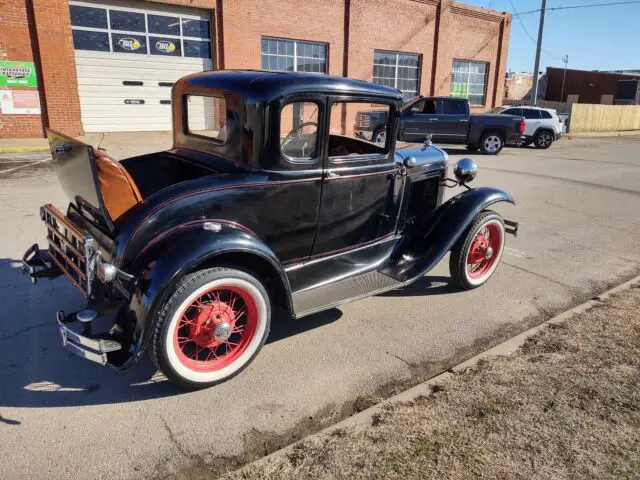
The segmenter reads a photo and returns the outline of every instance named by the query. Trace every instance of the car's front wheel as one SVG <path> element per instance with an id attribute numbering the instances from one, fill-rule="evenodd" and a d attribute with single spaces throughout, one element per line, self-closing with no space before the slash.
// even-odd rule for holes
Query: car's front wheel
<path id="1" fill-rule="evenodd" d="M 173 383 L 186 388 L 203 388 L 223 382 L 238 374 L 251 363 L 264 344 L 269 333 L 271 311 L 268 293 L 257 278 L 244 271 L 228 268 L 210 268 L 185 276 L 160 311 L 155 327 L 151 352 L 154 362 Z"/>
<path id="2" fill-rule="evenodd" d="M 497 132 L 487 132 L 482 136 L 480 144 L 480 148 L 482 153 L 488 155 L 496 155 L 503 149 L 504 145 L 504 140 L 501 134 Z"/>
<path id="3" fill-rule="evenodd" d="M 504 249 L 505 241 L 505 233 L 504 222 L 501 216 L 495 212 L 488 210 L 477 214 L 471 225 L 459 239 L 451 252 L 449 266 L 453 281 L 460 287 L 467 290 L 476 288 L 484 284 L 491 277 L 498 265 Z"/>
<path id="4" fill-rule="evenodd" d="M 536 148 L 541 149 L 546 149 L 550 147 L 553 142 L 553 136 L 550 132 L 546 131 L 541 131 L 535 136 L 534 140 L 534 144 Z"/>

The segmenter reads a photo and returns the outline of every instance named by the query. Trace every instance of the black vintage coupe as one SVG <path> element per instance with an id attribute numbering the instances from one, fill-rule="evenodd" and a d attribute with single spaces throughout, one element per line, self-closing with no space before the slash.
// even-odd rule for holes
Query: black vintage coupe
<path id="1" fill-rule="evenodd" d="M 500 261 L 507 233 L 516 233 L 518 225 L 487 209 L 497 202 L 514 202 L 510 195 L 496 188 L 468 188 L 478 169 L 471 160 L 462 159 L 455 168 L 456 180 L 448 179 L 447 153 L 428 143 L 397 148 L 395 141 L 402 96 L 399 91 L 361 81 L 323 75 L 243 71 L 203 72 L 180 79 L 173 88 L 174 147 L 166 151 L 115 161 L 105 152 L 53 131 L 48 134 L 57 177 L 70 201 L 65 214 L 48 204 L 39 211 L 47 229 L 47 250 L 34 245 L 24 254 L 23 271 L 34 280 L 65 275 L 89 301 L 84 311 L 56 314 L 64 346 L 84 358 L 120 369 L 132 366 L 146 350 L 169 379 L 184 387 L 206 387 L 234 377 L 252 361 L 267 339 L 274 307 L 297 319 L 350 301 L 404 286 L 422 277 L 449 252 L 452 280 L 463 289 L 477 288 L 488 280 Z M 377 144 L 356 138 L 351 130 L 357 110 L 373 105 L 388 112 L 387 143 Z M 443 192 L 446 185 L 467 187 L 444 203 Z"/>

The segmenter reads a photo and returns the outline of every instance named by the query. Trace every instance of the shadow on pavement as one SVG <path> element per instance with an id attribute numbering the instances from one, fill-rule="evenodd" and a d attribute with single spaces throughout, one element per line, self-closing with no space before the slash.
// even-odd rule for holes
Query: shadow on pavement
<path id="1" fill-rule="evenodd" d="M 460 291 L 460 289 L 451 284 L 451 278 L 442 276 L 426 276 L 401 289 L 391 291 L 380 294 L 379 296 L 386 297 L 400 297 L 423 296 L 439 295 L 458 292 Z"/>
<path id="2" fill-rule="evenodd" d="M 66 279 L 44 280 L 33 285 L 22 274 L 20 261 L 11 259 L 0 259 L 0 407 L 19 407 L 28 408 L 94 405 L 130 402 L 189 393 L 178 388 L 166 380 L 146 354 L 130 370 L 119 372 L 78 357 L 63 348 L 58 330 L 55 323 L 55 312 L 60 309 L 67 311 L 76 311 L 84 307 L 84 300 Z M 342 316 L 342 312 L 336 308 L 296 321 L 279 312 L 275 312 L 268 344 L 335 322 Z M 18 425 L 13 420 L 0 416 L 0 425 Z"/>

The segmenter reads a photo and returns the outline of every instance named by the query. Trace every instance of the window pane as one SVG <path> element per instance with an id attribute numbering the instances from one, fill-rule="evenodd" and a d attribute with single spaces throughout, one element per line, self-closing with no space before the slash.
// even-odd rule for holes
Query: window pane
<path id="1" fill-rule="evenodd" d="M 152 55 L 181 56 L 181 47 L 180 38 L 163 38 L 150 36 L 149 39 L 150 48 L 150 52 Z"/>
<path id="2" fill-rule="evenodd" d="M 146 37 L 143 35 L 133 35 L 112 33 L 113 52 L 146 54 L 147 50 Z"/>
<path id="3" fill-rule="evenodd" d="M 466 109 L 464 101 L 455 100 L 451 100 L 445 99 L 442 104 L 442 113 L 450 115 L 462 115 L 466 114 Z"/>
<path id="4" fill-rule="evenodd" d="M 77 26 L 108 29 L 106 9 L 71 5 L 70 10 L 71 22 L 72 26 Z"/>
<path id="5" fill-rule="evenodd" d="M 145 21 L 144 14 L 140 13 L 120 11 L 116 10 L 110 10 L 109 13 L 111 29 L 138 32 L 145 32 Z"/>
<path id="6" fill-rule="evenodd" d="M 182 35 L 188 37 L 193 37 L 209 39 L 210 37 L 210 22 L 206 20 L 202 20 L 182 19 L 182 26 L 183 30 Z"/>
<path id="7" fill-rule="evenodd" d="M 261 53 L 264 54 L 269 53 L 268 45 L 269 46 L 268 40 L 263 38 L 261 41 Z"/>
<path id="8" fill-rule="evenodd" d="M 98 32 L 78 30 L 72 30 L 74 49 L 81 50 L 103 51 L 110 52 L 108 33 L 104 32 Z"/>
<path id="9" fill-rule="evenodd" d="M 147 15 L 148 28 L 150 33 L 180 36 L 180 20 L 176 17 L 153 15 Z"/>
<path id="10" fill-rule="evenodd" d="M 314 159 L 317 155 L 317 145 L 318 115 L 319 109 L 318 105 L 312 102 L 297 102 L 285 105 L 281 111 L 280 120 L 280 137 L 281 153 L 290 160 L 309 160 Z"/>
<path id="11" fill-rule="evenodd" d="M 369 102 L 341 102 L 332 104 L 330 122 L 329 157 L 340 157 L 344 162 L 358 161 L 360 156 L 386 153 L 391 139 L 379 134 L 387 129 L 390 117 L 390 106 L 382 104 L 373 104 Z M 346 116 L 347 121 L 346 130 L 343 126 L 342 119 Z"/>
<path id="12" fill-rule="evenodd" d="M 543 119 L 551 119 L 552 117 L 552 116 L 548 111 L 542 110 L 540 113 Z"/>
<path id="13" fill-rule="evenodd" d="M 226 140 L 226 104 L 223 98 L 219 97 L 189 95 L 186 98 L 187 122 L 187 131 L 190 133 L 211 138 L 222 143 Z"/>
<path id="14" fill-rule="evenodd" d="M 539 111 L 537 110 L 526 108 L 522 108 L 524 118 L 529 119 L 539 119 L 540 117 Z"/>
<path id="15" fill-rule="evenodd" d="M 183 40 L 184 50 L 184 56 L 187 57 L 202 58 L 211 59 L 210 42 L 193 40 Z"/>
<path id="16" fill-rule="evenodd" d="M 269 68 L 269 58 L 268 56 L 263 54 L 262 56 L 261 54 L 261 68 L 264 70 L 268 70 Z"/>

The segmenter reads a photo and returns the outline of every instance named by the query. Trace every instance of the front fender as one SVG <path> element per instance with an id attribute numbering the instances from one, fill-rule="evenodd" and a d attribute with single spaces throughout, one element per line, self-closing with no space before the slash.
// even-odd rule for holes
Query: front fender
<path id="1" fill-rule="evenodd" d="M 409 282 L 422 276 L 429 271 L 443 258 L 469 226 L 476 215 L 491 205 L 500 202 L 515 203 L 511 195 L 499 189 L 486 187 L 482 187 L 463 192 L 443 203 L 434 213 L 427 222 L 407 235 L 398 245 L 392 254 L 390 264 L 381 271 L 386 274 L 391 276 L 403 282 Z"/>
<path id="2" fill-rule="evenodd" d="M 157 237 L 133 262 L 129 272 L 138 279 L 136 288 L 119 321 L 121 325 L 128 327 L 132 341 L 131 354 L 122 368 L 130 367 L 144 352 L 151 337 L 154 318 L 179 281 L 184 275 L 197 269 L 199 265 L 215 263 L 215 257 L 227 254 L 243 254 L 255 257 L 277 274 L 286 293 L 287 301 L 290 302 L 290 288 L 288 279 L 278 259 L 272 250 L 254 234 L 231 223 L 220 223 L 216 220 L 210 221 L 222 227 L 220 231 L 203 229 L 205 219 Z"/>

